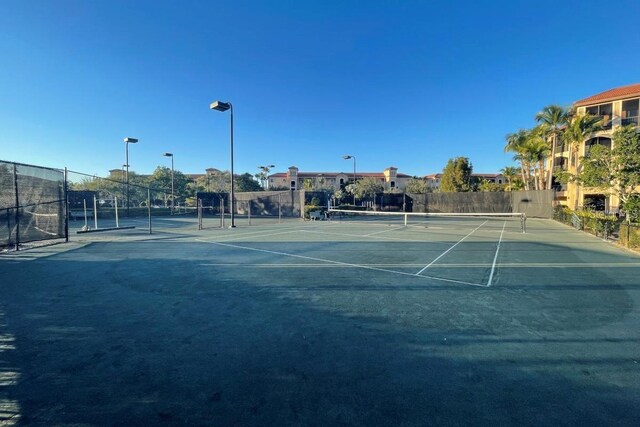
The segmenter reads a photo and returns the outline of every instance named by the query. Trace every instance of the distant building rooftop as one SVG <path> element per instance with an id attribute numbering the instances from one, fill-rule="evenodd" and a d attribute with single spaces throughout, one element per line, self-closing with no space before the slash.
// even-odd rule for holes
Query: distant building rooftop
<path id="1" fill-rule="evenodd" d="M 624 86 L 608 90 L 592 96 L 585 98 L 574 103 L 575 106 L 584 106 L 602 103 L 609 101 L 631 98 L 640 96 L 640 84 L 631 84 L 633 85 Z"/>

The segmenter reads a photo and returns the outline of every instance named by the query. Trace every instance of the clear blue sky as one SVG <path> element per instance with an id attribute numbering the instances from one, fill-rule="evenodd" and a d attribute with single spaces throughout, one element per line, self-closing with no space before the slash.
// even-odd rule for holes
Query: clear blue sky
<path id="1" fill-rule="evenodd" d="M 217 99 L 235 104 L 235 173 L 257 172 L 257 165 L 275 164 L 279 172 L 294 164 L 304 171 L 351 171 L 352 163 L 341 158 L 343 154 L 355 154 L 359 171 L 379 171 L 394 165 L 404 174 L 423 175 L 441 171 L 449 157 L 469 156 L 476 172 L 494 172 L 513 162 L 503 151 L 505 134 L 534 125 L 533 115 L 547 104 L 569 105 L 574 101 L 614 87 L 640 82 L 639 1 L 439 1 L 230 1 L 142 1 L 0 0 L 0 159 L 101 174 L 124 164 L 124 136 L 139 138 L 140 144 L 130 146 L 131 171 L 150 174 L 158 165 L 171 165 L 162 152 L 175 152 L 175 168 L 186 173 L 201 173 L 207 168 L 229 169 L 229 114 L 209 110 L 209 104 Z"/>

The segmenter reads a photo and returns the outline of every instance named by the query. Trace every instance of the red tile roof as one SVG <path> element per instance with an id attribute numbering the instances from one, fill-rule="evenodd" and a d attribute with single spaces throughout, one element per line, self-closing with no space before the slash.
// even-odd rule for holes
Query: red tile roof
<path id="1" fill-rule="evenodd" d="M 584 106 L 602 103 L 608 101 L 618 100 L 640 96 L 640 84 L 634 84 L 625 86 L 608 90 L 578 101 L 573 104 L 576 106 Z"/>

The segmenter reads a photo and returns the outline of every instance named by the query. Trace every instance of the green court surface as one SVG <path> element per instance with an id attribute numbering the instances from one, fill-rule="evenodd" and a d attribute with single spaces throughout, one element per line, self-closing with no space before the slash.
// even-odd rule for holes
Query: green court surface
<path id="1" fill-rule="evenodd" d="M 134 225 L 136 229 L 76 235 L 74 223 L 70 243 L 0 255 L 0 425 L 298 425 L 637 425 L 640 415 L 640 256 L 550 220 L 527 219 L 527 232 L 522 234 L 518 220 L 437 218 L 407 224 L 391 220 L 286 221 L 237 218 L 237 229 L 217 228 L 215 219 L 205 219 L 205 230 L 199 230 L 193 217 L 155 218 L 149 235 L 146 219 L 122 220 L 120 225 Z"/>

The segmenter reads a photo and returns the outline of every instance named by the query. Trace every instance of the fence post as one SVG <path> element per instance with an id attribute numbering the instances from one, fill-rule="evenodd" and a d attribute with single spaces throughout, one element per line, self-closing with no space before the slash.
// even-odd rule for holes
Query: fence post
<path id="1" fill-rule="evenodd" d="M 65 209 L 64 207 L 65 220 L 64 224 L 65 230 L 65 242 L 69 242 L 69 211 L 68 188 L 68 172 L 65 166 L 64 173 L 64 183 L 63 187 L 64 195 L 64 199 Z"/>
<path id="2" fill-rule="evenodd" d="M 6 209 L 7 219 L 7 237 L 8 235 L 7 247 L 10 247 L 11 245 L 11 235 L 10 216 L 10 208 L 8 208 Z"/>
<path id="3" fill-rule="evenodd" d="M 148 198 L 147 200 L 148 214 L 149 234 L 152 234 L 152 230 L 151 211 L 151 205 L 150 190 L 148 187 Z"/>
<path id="4" fill-rule="evenodd" d="M 98 221 L 97 204 L 97 200 L 95 196 L 94 197 L 94 223 L 95 229 L 98 229 Z"/>
<path id="5" fill-rule="evenodd" d="M 224 199 L 225 198 L 221 197 L 220 202 L 221 221 L 221 223 L 220 227 L 223 228 L 225 227 L 225 206 Z"/>
<path id="6" fill-rule="evenodd" d="M 15 203 L 16 209 L 15 215 L 16 231 L 16 237 L 15 250 L 18 251 L 19 249 L 20 236 L 20 232 L 19 199 L 18 185 L 17 174 L 17 166 L 14 162 L 13 172 L 14 176 Z"/>

